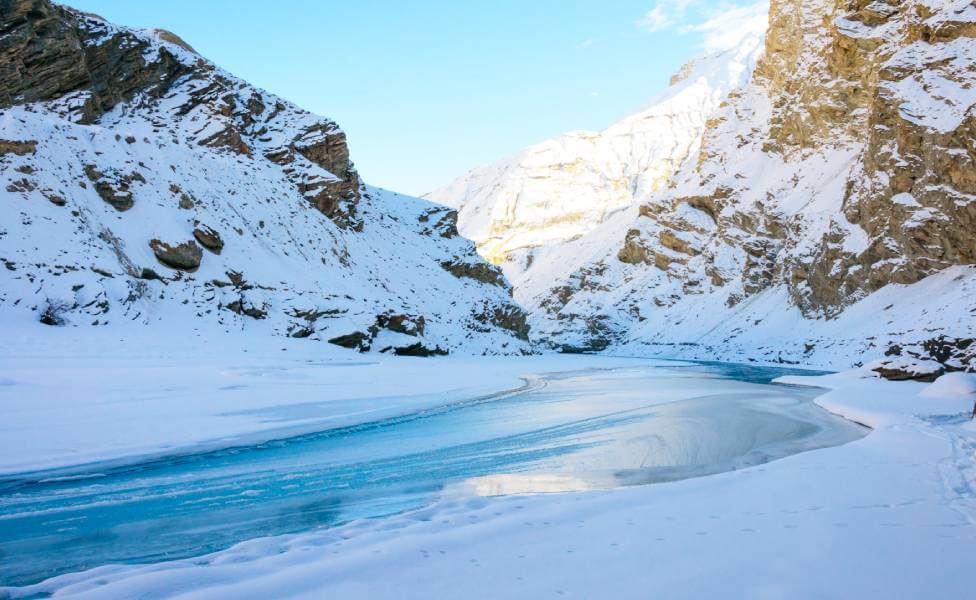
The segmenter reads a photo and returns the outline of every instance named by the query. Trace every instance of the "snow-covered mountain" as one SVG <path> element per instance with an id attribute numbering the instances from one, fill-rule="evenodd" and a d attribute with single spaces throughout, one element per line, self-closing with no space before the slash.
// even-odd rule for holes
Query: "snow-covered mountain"
<path id="1" fill-rule="evenodd" d="M 837 367 L 883 358 L 878 368 L 898 377 L 910 361 L 916 370 L 936 371 L 971 363 L 976 344 L 976 144 L 976 6 L 970 0 L 772 0 L 767 30 L 759 56 L 747 46 L 692 64 L 691 75 L 658 100 L 666 113 L 669 99 L 692 93 L 697 81 L 709 82 L 722 97 L 704 93 L 707 102 L 679 102 L 708 112 L 683 115 L 688 129 L 668 132 L 674 151 L 648 152 L 647 136 L 612 136 L 613 142 L 578 144 L 578 150 L 548 161 L 578 135 L 543 144 L 499 165 L 477 170 L 431 197 L 460 208 L 460 229 L 475 239 L 486 256 L 503 264 L 516 284 L 516 298 L 530 310 L 534 336 L 553 347 L 628 351 L 672 356 L 789 362 Z M 644 123 L 639 114 L 623 123 Z"/>
<path id="2" fill-rule="evenodd" d="M 474 169 L 425 197 L 459 209 L 459 225 L 463 235 L 475 241 L 481 253 L 495 264 L 506 265 L 506 273 L 516 280 L 529 261 L 535 248 L 572 239 L 593 230 L 613 211 L 633 204 L 666 186 L 680 166 L 697 154 L 707 120 L 731 90 L 747 82 L 761 48 L 765 25 L 765 11 L 757 9 L 739 24 L 738 36 L 723 41 L 714 51 L 687 64 L 672 79 L 672 85 L 645 108 L 600 132 L 577 131 L 537 144 L 495 164 Z"/>
<path id="3" fill-rule="evenodd" d="M 0 230 L 0 321 L 9 333 L 18 323 L 40 322 L 81 327 L 145 326 L 188 333 L 235 331 L 326 340 L 349 347 L 420 355 L 460 349 L 474 353 L 527 351 L 525 316 L 511 298 L 511 288 L 499 270 L 480 259 L 470 242 L 458 236 L 453 210 L 364 185 L 350 161 L 344 134 L 335 123 L 300 109 L 219 69 L 170 32 L 131 30 L 44 0 L 0 1 L 0 192 L 6 205 Z"/>

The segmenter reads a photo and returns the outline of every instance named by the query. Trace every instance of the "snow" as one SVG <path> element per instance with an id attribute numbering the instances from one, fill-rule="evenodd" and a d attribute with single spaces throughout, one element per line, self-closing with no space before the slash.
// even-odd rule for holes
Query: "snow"
<path id="1" fill-rule="evenodd" d="M 252 540 L 209 556 L 147 565 L 106 566 L 21 589 L 0 589 L 0 597 L 195 598 L 669 597 L 969 597 L 972 587 L 966 578 L 976 544 L 976 427 L 968 418 L 976 401 L 976 374 L 948 373 L 931 384 L 883 381 L 872 370 L 883 365 L 931 375 L 944 367 L 939 362 L 884 356 L 892 345 L 916 344 L 940 335 L 965 339 L 976 329 L 976 267 L 953 266 L 908 286 L 893 283 L 851 301 L 840 315 L 804 317 L 781 281 L 744 298 L 742 275 L 769 222 L 720 230 L 711 215 L 685 200 L 734 189 L 734 201 L 718 207 L 724 217 L 764 215 L 792 233 L 774 259 L 779 264 L 814 261 L 821 243 L 855 256 L 876 242 L 842 210 L 864 145 L 844 136 L 794 157 L 762 148 L 775 110 L 762 86 L 749 81 L 763 47 L 764 3 L 704 27 L 713 53 L 690 63 L 680 80 L 643 110 L 600 132 L 572 132 L 465 175 L 430 197 L 460 209 L 460 228 L 517 283 L 515 299 L 532 310 L 533 335 L 572 342 L 601 323 L 621 324 L 611 352 L 636 356 L 717 358 L 859 370 L 819 377 L 782 377 L 779 384 L 826 387 L 816 404 L 874 430 L 862 440 L 716 475 L 642 487 L 582 492 L 587 485 L 569 473 L 530 481 L 515 473 L 471 479 L 423 510 L 301 534 Z M 542 373 L 648 364 L 623 356 L 473 356 L 528 351 L 531 345 L 476 318 L 510 302 L 507 288 L 456 278 L 439 266 L 444 259 L 477 260 L 470 242 L 431 230 L 446 208 L 365 185 L 359 208 L 364 230 L 344 229 L 314 209 L 295 183 L 334 181 L 338 175 L 297 155 L 288 167 L 199 145 L 229 122 L 203 105 L 173 117 L 208 81 L 186 79 L 157 103 L 121 105 L 93 125 L 78 122 L 86 93 L 2 111 L 0 138 L 37 141 L 36 156 L 4 156 L 0 188 L 29 178 L 32 188 L 8 192 L 9 216 L 0 227 L 0 475 L 70 476 L 77 471 L 241 445 L 369 422 L 526 388 Z M 965 35 L 949 42 L 909 43 L 886 61 L 881 93 L 892 95 L 903 118 L 938 133 L 956 131 L 976 106 L 975 47 Z M 416 336 L 381 330 L 367 355 L 337 348 L 325 340 L 374 326 L 377 315 L 392 312 L 426 316 L 423 341 L 452 350 L 446 358 L 394 358 L 377 350 L 418 341 Z M 254 156 L 326 139 L 334 125 L 286 103 L 275 117 L 263 112 L 251 130 Z M 147 240 L 184 241 L 199 222 L 220 228 L 227 245 L 220 256 L 207 253 L 199 272 L 177 276 L 157 264 Z M 631 231 L 651 244 L 672 227 L 691 253 L 659 249 L 672 266 L 624 265 L 615 257 Z M 85 165 L 94 164 L 111 180 L 138 172 L 146 182 L 131 182 L 136 206 L 122 215 L 105 204 L 85 181 Z M 976 9 L 966 0 L 923 0 L 933 30 L 976 21 Z M 906 193 L 890 200 L 911 213 L 905 228 L 947 216 Z M 47 301 L 69 305 L 66 327 L 44 327 L 35 321 Z M 849 19 L 836 19 L 845 36 L 884 39 L 886 32 Z M 188 65 L 199 58 L 145 31 L 151 61 L 164 45 Z M 238 85 L 237 103 L 256 97 L 269 108 L 280 99 L 216 71 Z M 709 135 L 735 162 L 698 156 L 707 122 Z M 225 309 L 235 300 L 268 312 L 267 319 L 250 319 Z M 192 214 L 177 208 L 172 183 L 195 198 Z M 555 286 L 573 287 L 566 305 L 551 310 Z M 165 281 L 140 279 L 132 274 L 147 266 L 164 271 Z M 85 17 L 107 39 L 119 29 Z M 667 211 L 668 224 L 642 215 L 642 209 Z M 248 286 L 225 284 L 232 271 L 246 274 Z M 287 337 L 310 323 L 314 330 L 305 340 Z M 49 202 L 51 194 L 67 191 L 67 207 Z"/>
<path id="2" fill-rule="evenodd" d="M 572 369 L 579 364 L 606 368 L 638 363 L 632 359 L 541 356 L 512 361 L 486 357 L 413 358 L 374 354 L 362 355 L 326 344 L 284 338 L 273 343 L 243 334 L 211 334 L 206 338 L 159 334 L 149 337 L 134 328 L 120 335 L 118 331 L 61 329 L 37 325 L 25 331 L 9 330 L 0 351 L 0 475 L 42 470 L 74 468 L 93 463 L 135 462 L 151 457 L 241 445 L 377 420 L 526 386 L 524 378 L 533 373 Z"/>
<path id="3" fill-rule="evenodd" d="M 976 374 L 959 372 L 952 372 L 941 376 L 920 393 L 920 396 L 928 398 L 941 398 L 959 396 L 976 395 L 976 379 Z M 972 399 L 976 404 L 976 396 Z"/>
<path id="4" fill-rule="evenodd" d="M 763 597 L 780 598 L 899 597 L 968 597 L 971 586 L 963 574 L 976 547 L 976 497 L 971 488 L 976 431 L 968 419 L 973 397 L 921 398 L 922 384 L 884 382 L 861 371 L 828 376 L 781 378 L 783 383 L 829 388 L 816 402 L 830 410 L 875 427 L 867 437 L 846 445 L 804 453 L 756 467 L 685 481 L 597 492 L 445 498 L 434 506 L 390 518 L 358 522 L 336 529 L 250 541 L 206 557 L 140 566 L 109 566 L 60 577 L 26 589 L 8 590 L 11 597 L 52 593 L 63 598 L 316 598 L 323 597 L 416 598 L 447 597 L 485 598 L 592 597 L 639 598 Z"/>
<path id="5" fill-rule="evenodd" d="M 487 357 L 413 358 L 374 354 L 365 355 L 324 344 L 313 345 L 286 338 L 273 342 L 246 335 L 212 334 L 206 339 L 159 334 L 150 338 L 133 328 L 121 336 L 118 331 L 55 329 L 37 325 L 29 330 L 7 330 L 0 354 L 0 475 L 55 469 L 76 468 L 93 463 L 130 463 L 154 457 L 241 445 L 378 420 L 463 400 L 523 388 L 532 373 L 574 369 L 577 364 L 606 368 L 638 363 L 632 359 L 555 356 L 528 357 L 515 361 Z"/>
<path id="6" fill-rule="evenodd" d="M 127 330 L 130 325 L 203 336 L 242 332 L 269 338 L 305 333 L 312 344 L 370 328 L 382 313 L 424 316 L 427 328 L 412 343 L 475 354 L 527 352 L 527 344 L 484 318 L 496 309 L 515 310 L 506 286 L 458 278 L 440 266 L 447 261 L 482 263 L 470 241 L 431 229 L 450 210 L 426 201 L 362 184 L 356 210 L 361 227 L 339 225 L 314 207 L 304 190 L 337 176 L 293 150 L 342 133 L 337 125 L 249 84 L 177 46 L 160 41 L 154 32 L 119 28 L 93 17 L 79 16 L 86 26 L 107 36 L 127 34 L 148 44 L 150 58 L 158 57 L 161 44 L 198 72 L 180 79 L 160 98 L 140 96 L 119 104 L 92 124 L 77 123 L 76 113 L 87 91 L 48 102 L 18 105 L 0 111 L 0 140 L 35 141 L 35 153 L 0 156 L 0 189 L 8 208 L 0 232 L 0 328 L 36 321 L 49 301 L 69 307 L 64 315 L 69 327 Z M 219 254 L 206 250 L 195 273 L 180 273 L 158 263 L 148 243 L 155 238 L 172 245 L 191 241 L 196 226 L 213 227 L 225 243 Z M 105 176 L 98 181 L 127 182 L 133 207 L 121 213 L 101 198 L 88 175 L 90 166 Z M 249 147 L 249 155 L 201 144 L 211 135 L 235 127 Z M 281 166 L 266 156 L 286 153 L 291 161 Z M 262 319 L 239 314 L 250 307 L 266 313 Z M 161 275 L 161 280 L 140 278 L 146 267 Z M 240 273 L 244 283 L 231 286 L 229 273 Z M 189 209 L 181 204 L 184 196 L 192 201 Z"/>
<path id="7" fill-rule="evenodd" d="M 932 43 L 916 42 L 901 49 L 883 67 L 895 73 L 905 70 L 915 70 L 915 75 L 894 80 L 887 86 L 901 102 L 900 111 L 905 119 L 945 133 L 958 129 L 976 103 L 976 80 L 970 67 L 976 59 L 976 45 L 966 36 L 943 43 Z"/>
<path id="8" fill-rule="evenodd" d="M 509 256 L 535 247 L 563 242 L 593 230 L 620 208 L 636 204 L 640 199 L 666 186 L 674 173 L 690 158 L 695 157 L 706 121 L 730 91 L 748 80 L 762 47 L 768 3 L 761 2 L 734 11 L 734 19 L 719 23 L 711 21 L 702 25 L 709 41 L 708 54 L 693 61 L 681 72 L 685 77 L 650 101 L 644 109 L 619 121 L 601 132 L 570 132 L 558 138 L 542 142 L 494 164 L 476 169 L 424 197 L 459 208 L 459 230 L 478 244 L 480 253 L 498 264 L 505 263 L 506 273 L 514 282 L 520 278 L 519 262 L 504 263 Z"/>
<path id="9" fill-rule="evenodd" d="M 530 312 L 531 339 L 552 348 L 609 343 L 613 353 L 776 362 L 845 369 L 881 358 L 889 346 L 904 341 L 916 343 L 943 335 L 967 339 L 976 327 L 974 268 L 966 264 L 932 272 L 969 259 L 912 257 L 913 247 L 954 216 L 935 199 L 944 194 L 961 207 L 970 201 L 962 183 L 892 195 L 893 218 L 858 205 L 893 188 L 890 173 L 872 170 L 865 154 L 872 126 L 863 107 L 850 111 L 836 94 L 850 77 L 877 78 L 885 105 L 897 106 L 906 127 L 936 148 L 964 160 L 966 149 L 955 147 L 976 102 L 972 65 L 976 60 L 974 38 L 955 34 L 970 27 L 974 8 L 964 0 L 934 0 L 901 8 L 879 2 L 840 7 L 828 1 L 775 4 L 777 36 L 771 47 L 748 50 L 751 37 L 735 52 L 702 57 L 681 71 L 686 76 L 648 108 L 648 114 L 666 114 L 681 98 L 696 118 L 670 124 L 655 140 L 682 140 L 671 153 L 647 153 L 640 137 L 616 137 L 610 173 L 668 173 L 651 186 L 630 178 L 613 197 L 591 181 L 592 168 L 608 157 L 596 143 L 609 133 L 565 136 L 581 143 L 565 156 L 549 161 L 548 142 L 509 160 L 475 170 L 430 196 L 460 209 L 460 229 L 479 244 L 479 252 L 502 267 L 514 285 L 516 300 Z M 833 48 L 860 48 L 877 59 L 832 65 Z M 825 113 L 844 109 L 854 127 L 832 126 L 824 133 L 815 130 Z M 619 258 L 629 239 L 645 250 L 644 258 Z M 920 40 L 905 34 L 924 25 L 933 35 Z M 706 88 L 722 95 L 714 102 L 695 103 L 688 97 L 709 98 Z M 880 151 L 898 161 L 899 149 L 893 141 Z M 663 239 L 685 241 L 686 253 L 668 247 Z M 916 274 L 930 276 L 907 286 L 884 281 L 914 281 Z M 620 123 L 642 123 L 639 113 Z M 791 75 L 773 72 L 790 64 Z M 764 24 L 753 32 L 762 41 Z M 782 61 L 762 56 L 770 50 Z M 607 175 L 599 184 L 619 180 Z"/>

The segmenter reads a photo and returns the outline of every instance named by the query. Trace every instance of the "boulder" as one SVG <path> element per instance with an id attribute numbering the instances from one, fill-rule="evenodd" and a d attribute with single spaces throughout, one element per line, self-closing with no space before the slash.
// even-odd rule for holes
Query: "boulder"
<path id="1" fill-rule="evenodd" d="M 369 335 L 361 331 L 357 331 L 352 333 L 329 339 L 328 342 L 332 344 L 351 349 L 357 349 L 361 351 L 365 351 L 369 349 L 370 339 Z"/>
<path id="2" fill-rule="evenodd" d="M 501 287 L 509 287 L 501 269 L 493 265 L 484 262 L 470 263 L 465 262 L 458 258 L 452 260 L 439 262 L 441 267 L 456 277 L 461 278 L 469 278 L 484 283 Z"/>
<path id="3" fill-rule="evenodd" d="M 437 346 L 430 348 L 425 346 L 421 341 L 411 345 L 398 347 L 394 348 L 394 354 L 398 356 L 428 357 L 435 356 L 444 356 L 448 355 L 448 351 L 442 349 Z"/>
<path id="4" fill-rule="evenodd" d="M 224 246 L 224 242 L 217 231 L 205 225 L 201 225 L 193 230 L 193 236 L 200 245 L 216 254 L 220 254 Z"/>
<path id="5" fill-rule="evenodd" d="M 157 239 L 152 239 L 149 244 L 159 262 L 168 267 L 182 271 L 193 272 L 200 266 L 202 259 L 202 249 L 192 240 L 174 246 Z"/>
<path id="6" fill-rule="evenodd" d="M 412 336 L 420 336 L 424 335 L 426 322 L 423 316 L 415 316 L 403 314 L 386 313 L 388 314 L 378 315 L 376 319 L 376 325 L 380 328 L 384 328 L 394 332 L 400 333 Z"/>

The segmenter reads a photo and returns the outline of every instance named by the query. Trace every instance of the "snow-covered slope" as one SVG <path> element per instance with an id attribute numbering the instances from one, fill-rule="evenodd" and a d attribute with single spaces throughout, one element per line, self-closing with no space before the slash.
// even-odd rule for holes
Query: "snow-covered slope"
<path id="1" fill-rule="evenodd" d="M 172 33 L 122 28 L 44 0 L 4 2 L 0 20 L 0 193 L 5 205 L 0 231 L 0 318 L 5 329 L 35 321 L 81 327 L 113 327 L 132 323 L 202 332 L 240 331 L 326 340 L 353 347 L 417 354 L 460 349 L 474 353 L 526 351 L 524 319 L 501 272 L 479 258 L 470 242 L 458 236 L 451 209 L 364 185 L 350 162 L 344 135 L 337 125 L 252 86 L 209 63 Z"/>
<path id="2" fill-rule="evenodd" d="M 568 240 L 590 231 L 615 210 L 628 206 L 665 186 L 681 165 L 696 153 L 708 118 L 730 91 L 747 81 L 760 51 L 765 27 L 764 5 L 759 5 L 742 24 L 735 37 L 725 39 L 709 54 L 692 61 L 673 77 L 671 86 L 644 109 L 616 123 L 601 132 L 577 131 L 537 144 L 495 164 L 474 169 L 446 186 L 427 195 L 429 199 L 458 208 L 460 233 L 476 242 L 481 253 L 495 264 L 504 265 L 508 275 L 516 280 L 527 262 L 531 261 L 533 248 Z"/>
<path id="3" fill-rule="evenodd" d="M 581 195 L 577 201 L 602 216 L 588 221 L 589 232 L 575 239 L 539 234 L 531 262 L 507 267 L 516 283 L 516 296 L 530 311 L 534 335 L 552 346 L 568 349 L 600 349 L 703 358 L 778 361 L 840 367 L 885 357 L 892 365 L 910 359 L 934 360 L 938 370 L 972 363 L 976 325 L 976 94 L 976 6 L 965 0 L 909 0 L 904 2 L 817 0 L 773 0 L 762 54 L 752 74 L 707 115 L 694 151 L 658 190 L 644 188 L 630 205 L 607 215 L 607 202 L 598 194 Z M 475 185 L 454 195 L 464 231 L 467 207 L 497 207 L 502 215 L 512 201 L 506 192 Z M 579 214 L 578 208 L 552 201 L 550 221 Z M 524 228 L 513 224 L 511 236 L 521 235 Z M 508 239 L 503 226 L 494 238 Z"/>

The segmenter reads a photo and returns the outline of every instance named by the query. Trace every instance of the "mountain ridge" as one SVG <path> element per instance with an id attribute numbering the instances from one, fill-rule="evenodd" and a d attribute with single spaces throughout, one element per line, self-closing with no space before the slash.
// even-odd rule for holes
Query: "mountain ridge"
<path id="1" fill-rule="evenodd" d="M 528 352 L 524 317 L 502 275 L 479 258 L 470 243 L 457 235 L 452 210 L 366 185 L 351 162 L 343 131 L 331 120 L 313 115 L 232 75 L 187 49 L 173 34 L 115 26 L 100 18 L 42 0 L 4 0 L 0 14 L 0 79 L 7 96 L 0 98 L 0 183 L 11 213 L 0 233 L 0 318 L 12 325 L 36 322 L 84 327 L 148 326 L 198 335 L 244 331 L 258 335 L 299 337 L 358 348 L 422 355 L 452 351 L 517 353 Z"/>
<path id="2" fill-rule="evenodd" d="M 976 311 L 972 298 L 976 244 L 973 131 L 974 108 L 972 62 L 976 6 L 958 0 L 913 0 L 909 2 L 773 0 L 761 53 L 748 80 L 728 91 L 698 135 L 695 154 L 674 171 L 665 185 L 607 213 L 586 232 L 541 244 L 529 252 L 499 261 L 516 285 L 516 298 L 528 309 L 536 342 L 570 351 L 591 350 L 710 359 L 791 363 L 836 368 L 877 361 L 879 365 L 918 361 L 933 373 L 972 365 Z M 471 230 L 463 192 L 456 195 L 462 234 Z M 570 213 L 555 194 L 536 200 L 551 205 L 553 214 Z M 480 198 L 482 212 L 508 203 L 506 196 Z M 480 242 L 477 225 L 470 236 Z"/>

